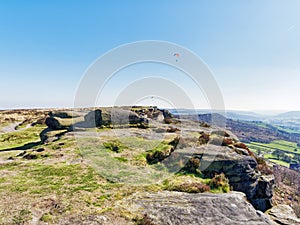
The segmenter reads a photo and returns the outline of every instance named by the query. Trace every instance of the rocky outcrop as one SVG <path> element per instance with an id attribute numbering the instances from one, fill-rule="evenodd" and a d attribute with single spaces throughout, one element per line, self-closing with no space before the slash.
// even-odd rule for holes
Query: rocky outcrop
<path id="1" fill-rule="evenodd" d="M 40 136 L 39 134 L 42 143 L 46 143 L 55 141 L 59 140 L 61 136 L 67 132 L 67 130 L 55 130 L 48 128 L 44 129 L 40 134 Z"/>
<path id="2" fill-rule="evenodd" d="M 59 130 L 66 131 L 70 131 L 83 129 L 87 128 L 104 127 L 102 126 L 109 127 L 135 126 L 141 128 L 148 128 L 148 119 L 144 117 L 140 116 L 136 113 L 126 109 L 116 108 L 105 108 L 101 109 L 76 111 L 67 110 L 69 111 L 60 111 L 50 112 L 45 122 L 48 128 L 41 132 L 40 137 L 43 143 L 44 142 L 54 141 L 58 139 L 57 133 L 61 133 L 62 132 L 55 132 Z"/>
<path id="3" fill-rule="evenodd" d="M 51 117 L 46 118 L 46 124 L 49 128 L 54 130 L 67 129 L 73 125 L 77 123 L 85 121 L 83 117 L 71 118 L 65 118 L 53 117 L 49 116 Z"/>
<path id="4" fill-rule="evenodd" d="M 262 211 L 266 211 L 266 210 L 271 208 L 272 206 L 273 188 L 275 184 L 275 179 L 273 175 L 264 175 L 260 176 L 255 187 L 255 191 L 252 196 L 249 196 L 249 200 L 250 200 L 252 204 L 256 209 L 260 209 Z"/>
<path id="5" fill-rule="evenodd" d="M 111 108 L 103 110 L 98 109 L 87 112 L 84 116 L 80 116 L 79 114 L 71 114 L 71 112 L 62 112 L 50 113 L 49 116 L 46 120 L 46 125 L 51 129 L 55 130 L 64 129 L 68 129 L 74 127 L 83 127 L 87 128 L 104 126 L 135 125 L 142 125 L 146 126 L 148 124 L 148 120 L 145 118 L 140 116 L 136 113 L 129 110 L 125 110 L 117 108 Z M 77 115 L 73 117 L 71 117 L 72 115 Z"/>
<path id="6" fill-rule="evenodd" d="M 215 194 L 209 193 L 191 194 L 179 192 L 175 192 L 163 191 L 164 192 L 152 193 L 137 193 L 130 197 L 124 200 L 120 204 L 123 209 L 132 214 L 144 214 L 144 221 L 146 219 L 148 223 L 144 224 L 167 225 L 188 225 L 192 224 L 197 225 L 201 224 L 220 225 L 239 225 L 243 224 L 252 225 L 269 225 L 273 224 L 269 218 L 259 211 L 257 211 L 246 201 L 245 194 L 238 192 L 232 192 L 225 194 Z"/>
<path id="7" fill-rule="evenodd" d="M 172 124 L 173 123 L 175 124 L 180 122 L 181 121 L 176 118 L 174 118 L 174 117 L 168 110 L 164 109 L 162 110 L 161 111 L 163 115 L 163 121 L 168 124 Z"/>
<path id="8" fill-rule="evenodd" d="M 133 125 L 148 125 L 148 119 L 147 119 L 144 117 L 140 116 L 136 113 L 129 110 L 125 110 L 116 108 L 111 110 L 111 123 L 114 125 L 128 125 L 126 124 Z"/>
<path id="9" fill-rule="evenodd" d="M 97 110 L 91 111 L 84 116 L 84 120 L 83 125 L 87 126 L 88 127 L 98 127 L 102 125 L 103 123 L 102 115 L 102 111 L 98 109 Z M 76 125 L 77 124 L 73 125 L 76 126 Z"/>
<path id="10" fill-rule="evenodd" d="M 272 220 L 276 222 L 276 224 L 285 225 L 299 225 L 300 223 L 300 219 L 298 218 L 297 217 L 295 213 L 291 207 L 287 205 L 279 205 L 275 206 L 266 212 L 266 214 L 268 214 Z"/>
<path id="11" fill-rule="evenodd" d="M 263 212 L 272 207 L 272 201 L 274 181 L 274 175 L 263 176 L 256 170 L 257 164 L 256 160 L 245 151 L 241 151 L 241 154 L 237 153 L 236 148 L 232 148 L 223 146 L 218 146 L 209 144 L 205 146 L 197 148 L 192 155 L 191 155 L 189 150 L 178 150 L 175 152 L 188 156 L 190 153 L 190 157 L 197 158 L 200 160 L 199 167 L 198 169 L 206 176 L 212 178 L 216 174 L 224 173 L 230 182 L 230 186 L 236 191 L 239 191 L 245 193 L 248 199 L 255 208 Z"/>
<path id="12" fill-rule="evenodd" d="M 84 116 L 84 112 L 72 110 L 68 110 L 64 111 L 55 111 L 49 112 L 48 116 L 49 115 L 51 117 L 68 118 L 73 118 L 80 117 Z"/>

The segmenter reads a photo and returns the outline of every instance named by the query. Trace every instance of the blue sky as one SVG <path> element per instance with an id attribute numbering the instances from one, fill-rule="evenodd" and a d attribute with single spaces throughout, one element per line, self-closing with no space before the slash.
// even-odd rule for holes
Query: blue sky
<path id="1" fill-rule="evenodd" d="M 178 0 L 160 1 L 88 1 L 66 1 L 16 1 L 0 1 L 0 108 L 61 107 L 72 107 L 77 87 L 88 66 L 97 58 L 111 49 L 125 43 L 143 40 L 161 40 L 173 42 L 188 48 L 198 54 L 213 72 L 223 94 L 226 109 L 261 110 L 300 110 L 300 62 L 300 1 L 255 0 L 251 1 L 216 0 L 208 1 L 182 1 Z M 118 88 L 118 79 L 111 84 L 110 88 Z M 197 102 L 197 94 L 191 94 L 193 100 Z M 159 68 L 153 67 L 154 73 L 159 74 Z M 207 107 L 201 103 L 197 107 Z"/>

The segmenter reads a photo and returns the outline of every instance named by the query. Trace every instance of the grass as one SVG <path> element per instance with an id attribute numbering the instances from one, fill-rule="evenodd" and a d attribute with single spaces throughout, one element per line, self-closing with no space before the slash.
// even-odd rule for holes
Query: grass
<path id="1" fill-rule="evenodd" d="M 53 150 L 63 149 L 70 148 L 70 147 L 75 148 L 75 146 L 73 146 L 77 143 L 73 140 L 72 140 L 65 138 L 61 138 L 59 141 L 53 142 L 48 143 L 44 145 L 46 147 Z"/>
<path id="2" fill-rule="evenodd" d="M 37 160 L 27 160 L 16 157 L 14 161 L 0 164 L 0 197 L 4 203 L 0 207 L 0 224 L 9 221 L 8 224 L 19 224 L 26 223 L 31 217 L 33 203 L 38 202 L 44 205 L 42 198 L 56 197 L 55 205 L 62 205 L 64 211 L 45 211 L 40 220 L 50 224 L 57 224 L 60 217 L 71 215 L 91 215 L 95 213 L 112 211 L 116 202 L 136 192 L 168 190 L 174 190 L 194 193 L 208 191 L 216 193 L 228 192 L 229 188 L 226 184 L 226 180 L 216 180 L 215 184 L 212 179 L 204 179 L 200 175 L 187 174 L 174 175 L 165 164 L 159 162 L 150 166 L 146 160 L 146 155 L 150 153 L 169 150 L 171 140 L 149 140 L 139 137 L 129 136 L 114 139 L 111 135 L 106 137 L 102 135 L 101 138 L 78 138 L 77 142 L 64 135 L 59 141 L 39 145 L 37 148 L 46 148 L 41 154 L 49 153 L 49 157 Z M 39 133 L 45 126 L 37 126 L 28 129 L 0 136 L 7 139 L 0 143 L 1 149 L 15 147 L 39 140 Z M 66 163 L 66 154 L 68 162 L 73 163 L 72 159 L 82 155 L 85 163 L 75 164 Z M 13 218 L 9 220 L 11 212 L 9 207 L 16 209 Z M 18 202 L 26 202 L 25 206 L 20 206 Z M 0 152 L 1 157 L 8 152 Z M 119 151 L 113 150 L 116 145 Z M 180 157 L 174 159 L 177 163 Z M 33 151 L 29 153 L 39 154 Z"/>
<path id="3" fill-rule="evenodd" d="M 166 190 L 173 191 L 185 192 L 190 193 L 196 193 L 209 192 L 211 187 L 207 184 L 210 182 L 202 178 L 191 175 L 175 175 L 168 179 L 164 180 L 163 184 L 163 188 Z"/>
<path id="4" fill-rule="evenodd" d="M 20 131 L 16 132 L 12 132 L 3 134 L 0 135 L 0 151 L 5 149 L 12 148 L 20 147 L 24 145 L 29 143 L 34 142 L 40 141 L 40 139 L 39 135 L 42 130 L 45 129 L 45 126 L 37 125 L 38 126 L 31 127 L 27 129 Z"/>
<path id="5" fill-rule="evenodd" d="M 85 160 L 86 160 L 104 177 L 110 181 L 135 185 L 146 185 L 157 182 L 165 177 L 170 175 L 163 164 L 152 165 L 148 165 L 145 162 L 145 150 L 147 146 L 152 147 L 154 143 L 151 141 L 140 138 L 133 137 L 119 138 L 115 140 L 127 146 L 122 152 L 115 152 L 110 150 L 110 148 L 106 148 L 102 143 L 106 143 L 107 141 L 104 137 L 100 138 L 105 139 L 102 142 L 96 139 L 86 138 L 81 138 L 80 153 Z M 109 137 L 108 137 L 109 142 L 115 142 Z M 156 145 L 159 142 L 155 142 Z"/>
<path id="6" fill-rule="evenodd" d="M 278 160 L 274 158 L 269 158 L 270 161 L 277 164 L 290 168 L 289 167 L 290 164 L 281 160 Z"/>
<path id="7" fill-rule="evenodd" d="M 23 224 L 31 218 L 23 212 L 30 212 L 33 203 L 37 202 L 41 202 L 46 198 L 55 198 L 60 200 L 52 206 L 57 211 L 57 204 L 63 204 L 63 212 L 49 213 L 45 210 L 45 215 L 42 216 L 42 221 L 47 222 L 52 222 L 49 224 L 56 224 L 57 220 L 61 215 L 69 212 L 86 211 L 94 208 L 105 207 L 105 205 L 96 206 L 95 202 L 97 202 L 96 197 L 102 195 L 115 189 L 119 190 L 121 186 L 110 184 L 104 179 L 91 167 L 85 164 L 69 164 L 65 162 L 56 162 L 50 159 L 50 165 L 47 161 L 33 160 L 29 161 L 25 160 L 18 160 L 11 162 L 0 164 L 0 172 L 1 176 L 0 183 L 0 197 L 3 204 L 0 208 L 0 224 Z M 87 206 L 84 199 L 92 196 L 91 205 Z M 51 207 L 43 204 L 41 207 Z M 25 210 L 19 213 L 20 209 Z"/>
<path id="8" fill-rule="evenodd" d="M 177 191 L 191 193 L 200 193 L 204 192 L 221 193 L 226 193 L 230 191 L 230 188 L 229 181 L 225 176 L 224 174 L 215 175 L 212 179 L 206 178 L 205 179 L 200 175 L 195 176 L 194 174 L 177 174 L 163 181 L 163 189 L 171 191 Z"/>
<path id="9" fill-rule="evenodd" d="M 41 195 L 45 195 L 49 193 L 66 194 L 71 195 L 75 192 L 82 191 L 80 190 L 88 191 L 92 191 L 96 190 L 99 186 L 96 177 L 98 176 L 95 171 L 91 168 L 84 168 L 78 164 L 73 165 L 69 165 L 61 163 L 52 165 L 46 165 L 34 163 L 35 164 L 15 164 L 11 163 L 2 167 L 2 169 L 11 170 L 18 170 L 17 174 L 14 178 L 9 180 L 5 183 L 0 183 L 0 190 L 10 190 L 11 192 L 36 194 Z"/>
<path id="10" fill-rule="evenodd" d="M 114 140 L 112 141 L 104 142 L 103 145 L 105 148 L 117 153 L 121 153 L 125 148 L 128 148 L 122 144 L 119 140 Z"/>

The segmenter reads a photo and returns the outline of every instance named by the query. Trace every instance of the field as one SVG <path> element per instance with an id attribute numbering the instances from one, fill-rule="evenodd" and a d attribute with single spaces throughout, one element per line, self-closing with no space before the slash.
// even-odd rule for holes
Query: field
<path id="1" fill-rule="evenodd" d="M 247 144 L 249 148 L 257 154 L 260 155 L 261 153 L 264 157 L 264 158 L 268 159 L 273 162 L 281 165 L 287 167 L 289 167 L 291 163 L 298 163 L 300 158 L 300 147 L 294 142 L 290 142 L 282 140 L 275 140 L 277 141 L 273 141 L 270 143 L 266 143 L 252 142 L 248 144 Z"/>

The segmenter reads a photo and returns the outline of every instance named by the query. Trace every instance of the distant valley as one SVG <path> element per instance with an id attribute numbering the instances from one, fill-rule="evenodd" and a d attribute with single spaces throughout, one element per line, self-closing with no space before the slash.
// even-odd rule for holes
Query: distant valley
<path id="1" fill-rule="evenodd" d="M 212 121 L 212 117 L 216 120 L 225 120 L 226 128 L 234 133 L 242 141 L 246 143 L 249 148 L 257 154 L 260 155 L 274 163 L 279 164 L 286 167 L 290 167 L 299 171 L 300 155 L 300 111 L 295 111 L 287 112 L 276 115 L 263 115 L 252 112 L 234 111 L 226 111 L 226 113 L 220 111 L 202 110 L 189 110 L 185 109 L 179 110 L 172 109 L 171 112 L 177 117 L 202 121 L 209 123 Z"/>

